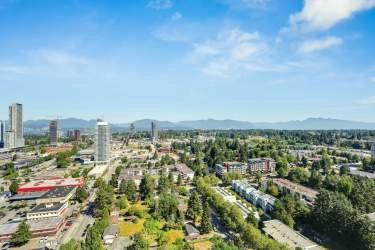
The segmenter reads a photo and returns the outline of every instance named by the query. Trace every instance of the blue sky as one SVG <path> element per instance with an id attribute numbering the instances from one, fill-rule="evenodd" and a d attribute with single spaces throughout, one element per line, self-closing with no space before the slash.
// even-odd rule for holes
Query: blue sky
<path id="1" fill-rule="evenodd" d="M 54 1 L 0 0 L 0 119 L 7 119 L 7 106 L 13 102 L 23 102 L 25 119 L 47 118 L 53 116 L 90 118 L 103 117 L 112 122 L 125 122 L 143 118 L 175 121 L 208 118 L 256 121 L 282 121 L 318 117 L 340 118 L 375 122 L 375 0 L 209 0 L 201 1 L 183 0 L 69 1 Z"/>

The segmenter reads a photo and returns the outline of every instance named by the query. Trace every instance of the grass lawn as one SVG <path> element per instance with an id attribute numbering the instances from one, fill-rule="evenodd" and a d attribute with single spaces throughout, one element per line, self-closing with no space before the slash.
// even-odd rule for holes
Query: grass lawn
<path id="1" fill-rule="evenodd" d="M 171 229 L 173 230 L 169 230 L 166 232 L 167 242 L 168 245 L 172 245 L 176 240 L 178 238 L 184 238 L 184 234 L 182 230 L 177 230 Z"/>
<path id="2" fill-rule="evenodd" d="M 129 207 L 132 207 L 139 210 L 148 212 L 149 210 L 149 208 L 145 205 L 141 203 L 143 202 L 139 201 L 137 202 L 136 202 L 130 205 Z"/>
<path id="3" fill-rule="evenodd" d="M 121 221 L 118 223 L 119 231 L 119 235 L 122 236 L 128 237 L 138 233 L 142 231 L 143 229 L 143 225 L 145 221 L 145 219 L 139 219 L 137 223 L 134 223 L 130 221 Z"/>
<path id="4" fill-rule="evenodd" d="M 204 250 L 211 249 L 212 245 L 213 245 L 211 241 L 207 240 L 203 240 L 205 241 L 201 241 L 193 244 L 194 250 Z"/>

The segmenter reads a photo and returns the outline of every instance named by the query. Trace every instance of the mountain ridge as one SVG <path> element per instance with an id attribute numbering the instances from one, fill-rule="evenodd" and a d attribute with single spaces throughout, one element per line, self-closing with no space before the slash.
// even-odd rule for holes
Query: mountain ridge
<path id="1" fill-rule="evenodd" d="M 137 130 L 149 130 L 151 127 L 151 121 L 156 121 L 160 129 L 170 129 L 174 130 L 183 129 L 196 129 L 209 130 L 220 129 L 224 130 L 235 129 L 267 129 L 290 130 L 332 130 L 337 129 L 341 130 L 348 129 L 375 129 L 375 122 L 367 122 L 348 120 L 329 118 L 313 118 L 312 117 L 302 120 L 294 120 L 282 122 L 256 122 L 242 121 L 230 119 L 212 119 L 188 120 L 175 122 L 165 121 L 160 121 L 152 119 L 142 119 L 132 122 Z M 86 120 L 78 118 L 65 118 L 59 120 L 59 127 L 63 129 L 71 129 L 75 128 L 80 129 L 87 129 L 94 128 L 96 119 Z M 49 120 L 43 119 L 38 120 L 28 120 L 24 122 L 25 128 L 32 129 L 44 129 L 48 128 Z M 111 127 L 115 129 L 128 129 L 131 123 L 110 123 Z"/>

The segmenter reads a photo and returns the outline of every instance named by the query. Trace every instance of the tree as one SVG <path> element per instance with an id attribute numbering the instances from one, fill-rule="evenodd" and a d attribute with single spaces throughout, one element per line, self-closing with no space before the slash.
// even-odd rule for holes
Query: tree
<path id="1" fill-rule="evenodd" d="M 153 195 L 155 187 L 155 182 L 151 175 L 147 174 L 145 174 L 140 183 L 140 188 L 139 186 L 140 191 L 141 199 L 145 200 L 143 199 L 149 198 Z"/>
<path id="2" fill-rule="evenodd" d="M 13 179 L 11 182 L 10 187 L 9 185 L 9 190 L 12 194 L 16 194 L 17 192 L 17 190 L 19 186 L 19 181 L 17 179 Z"/>
<path id="3" fill-rule="evenodd" d="M 81 245 L 79 241 L 78 243 L 78 241 L 74 239 L 70 239 L 68 242 L 60 246 L 62 247 L 58 248 L 61 250 L 81 250 Z"/>
<path id="4" fill-rule="evenodd" d="M 318 170 L 312 170 L 310 175 L 309 180 L 308 182 L 310 187 L 317 189 L 319 189 L 322 185 L 322 176 L 319 172 Z"/>
<path id="5" fill-rule="evenodd" d="M 30 230 L 30 226 L 25 222 L 27 221 L 22 221 L 18 226 L 17 230 L 16 231 L 12 236 L 11 238 L 11 242 L 16 246 L 21 246 L 25 244 L 31 239 L 32 235 Z"/>
<path id="6" fill-rule="evenodd" d="M 207 201 L 206 200 L 203 204 L 203 210 L 201 223 L 200 228 L 202 233 L 209 233 L 211 230 L 212 232 L 212 224 L 211 219 L 212 221 L 211 214 L 211 209 Z"/>
<path id="7" fill-rule="evenodd" d="M 276 197 L 279 195 L 279 191 L 277 186 L 275 184 L 271 183 L 270 183 L 267 188 L 267 192 L 273 196 Z"/>
<path id="8" fill-rule="evenodd" d="M 117 202 L 117 207 L 119 207 L 121 209 L 125 209 L 128 205 L 128 201 L 125 195 L 121 195 Z"/>
<path id="9" fill-rule="evenodd" d="M 142 233 L 135 235 L 134 243 L 128 248 L 131 250 L 148 250 L 149 248 L 149 244 L 147 240 Z"/>
<path id="10" fill-rule="evenodd" d="M 281 160 L 277 161 L 276 166 L 276 170 L 279 176 L 284 178 L 285 177 L 288 175 L 288 163 L 286 159 Z"/>
<path id="11" fill-rule="evenodd" d="M 79 202 L 80 203 L 84 202 L 87 199 L 89 195 L 85 188 L 83 187 L 78 187 L 75 194 L 75 200 Z"/>
<path id="12" fill-rule="evenodd" d="M 202 204 L 201 199 L 197 191 L 193 191 L 190 196 L 188 202 L 187 216 L 188 216 L 196 222 L 201 216 L 202 214 Z"/>
<path id="13" fill-rule="evenodd" d="M 103 243 L 102 245 L 101 233 L 97 227 L 93 226 L 88 230 L 87 235 L 84 244 L 84 248 L 82 249 L 89 250 L 104 250 Z"/>
<path id="14" fill-rule="evenodd" d="M 132 180 L 122 180 L 120 184 L 119 192 L 122 194 L 125 194 L 129 201 L 134 201 L 136 197 L 137 188 L 135 182 Z"/>
<path id="15" fill-rule="evenodd" d="M 177 216 L 178 206 L 179 202 L 175 196 L 167 193 L 162 193 L 159 198 L 159 199 L 156 210 L 157 215 L 158 215 L 167 221 L 170 220 L 173 222 L 176 222 Z"/>
<path id="16" fill-rule="evenodd" d="M 178 176 L 177 181 L 177 185 L 180 186 L 182 185 L 183 179 L 182 175 L 179 173 Z"/>

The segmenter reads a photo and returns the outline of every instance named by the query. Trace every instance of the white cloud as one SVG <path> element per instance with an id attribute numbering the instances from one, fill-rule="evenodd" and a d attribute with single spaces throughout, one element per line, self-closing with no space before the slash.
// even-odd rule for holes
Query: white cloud
<path id="1" fill-rule="evenodd" d="M 375 82 L 375 75 L 374 77 L 370 77 L 370 79 L 369 80 L 373 82 Z"/>
<path id="2" fill-rule="evenodd" d="M 298 50 L 299 52 L 304 53 L 309 53 L 322 50 L 328 49 L 332 47 L 340 45 L 343 42 L 341 38 L 336 37 L 332 36 L 322 38 L 318 39 L 307 40 L 300 44 Z"/>
<path id="3" fill-rule="evenodd" d="M 375 96 L 370 96 L 368 97 L 358 101 L 359 104 L 366 105 L 374 105 L 375 103 Z"/>
<path id="4" fill-rule="evenodd" d="M 209 73 L 213 73 L 217 72 L 220 75 L 227 74 L 223 71 L 228 71 L 237 63 L 246 61 L 255 56 L 263 50 L 265 46 L 260 40 L 258 32 L 249 33 L 238 28 L 232 28 L 219 33 L 216 38 L 199 43 L 194 44 L 192 52 L 188 56 L 188 60 L 193 63 L 202 64 L 203 68 L 203 72 Z"/>
<path id="5" fill-rule="evenodd" d="M 271 2 L 271 0 L 219 0 L 231 6 L 232 8 L 237 9 L 251 8 L 252 9 L 266 9 Z"/>
<path id="6" fill-rule="evenodd" d="M 295 29 L 305 31 L 312 31 L 327 30 L 342 21 L 352 17 L 355 13 L 373 8 L 375 5 L 375 0 L 304 0 L 304 5 L 302 11 L 291 15 L 289 21 L 292 29 Z"/>
<path id="7" fill-rule="evenodd" d="M 159 10 L 168 9 L 172 7 L 173 5 L 173 4 L 171 0 L 152 0 L 150 1 L 149 1 L 147 6 L 150 8 L 156 9 Z"/>
<path id="8" fill-rule="evenodd" d="M 42 60 L 47 62 L 51 64 L 62 65 L 86 65 L 91 64 L 94 62 L 93 61 L 87 58 L 63 51 L 58 50 L 41 49 L 37 50 L 29 51 L 28 53 L 32 56 L 38 60 Z"/>
<path id="9" fill-rule="evenodd" d="M 176 21 L 182 18 L 183 17 L 181 13 L 180 12 L 176 12 L 172 15 L 171 19 L 172 21 Z"/>

